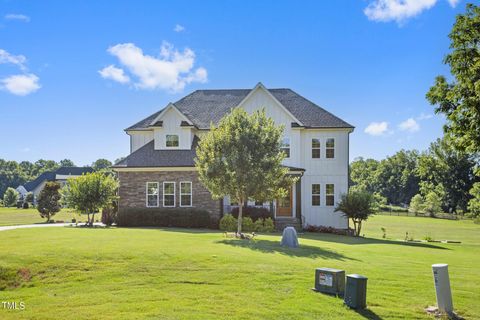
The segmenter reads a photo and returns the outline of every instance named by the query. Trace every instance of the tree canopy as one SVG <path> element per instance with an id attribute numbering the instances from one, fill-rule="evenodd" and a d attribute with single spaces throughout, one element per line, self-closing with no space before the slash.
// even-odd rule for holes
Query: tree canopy
<path id="1" fill-rule="evenodd" d="M 369 216 L 375 214 L 375 202 L 372 194 L 362 191 L 351 191 L 348 193 L 342 195 L 340 200 L 335 208 L 335 212 L 339 212 L 349 219 L 351 219 L 354 225 L 354 235 L 359 236 L 361 231 L 363 221 L 368 219 Z"/>
<path id="2" fill-rule="evenodd" d="M 272 200 L 278 197 L 285 196 L 288 190 L 296 179 L 288 176 L 288 168 L 282 166 L 282 162 L 286 155 L 281 150 L 281 141 L 284 127 L 275 125 L 272 119 L 267 117 L 264 110 L 255 112 L 251 115 L 241 108 L 236 108 L 219 122 L 217 127 L 211 126 L 211 130 L 203 137 L 199 144 L 195 161 L 200 180 L 211 193 L 214 198 L 221 198 L 228 195 L 239 203 L 238 232 L 241 233 L 243 203 L 249 199 L 261 201 Z"/>

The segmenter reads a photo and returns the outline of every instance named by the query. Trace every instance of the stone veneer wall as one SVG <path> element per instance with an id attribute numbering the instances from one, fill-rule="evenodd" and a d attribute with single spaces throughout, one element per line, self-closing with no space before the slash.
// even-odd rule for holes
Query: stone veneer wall
<path id="1" fill-rule="evenodd" d="M 144 172 L 134 171 L 124 172 L 120 171 L 118 174 L 120 184 L 119 189 L 119 211 L 126 209 L 146 208 L 146 182 L 159 182 L 159 208 L 164 209 L 168 209 L 163 207 L 163 181 L 176 182 L 176 190 L 175 209 L 183 209 L 180 206 L 180 182 L 185 181 L 192 181 L 192 208 L 207 210 L 210 213 L 212 218 L 218 220 L 221 214 L 221 204 L 220 200 L 213 200 L 210 193 L 198 179 L 198 175 L 196 171 L 152 171 Z"/>

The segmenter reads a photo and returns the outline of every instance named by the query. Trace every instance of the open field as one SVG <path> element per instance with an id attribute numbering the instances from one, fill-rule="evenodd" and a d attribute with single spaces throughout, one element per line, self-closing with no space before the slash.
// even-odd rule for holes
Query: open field
<path id="1" fill-rule="evenodd" d="M 0 207 L 0 226 L 19 225 L 43 223 L 47 220 L 40 217 L 39 212 L 34 208 L 24 209 L 10 208 Z M 63 209 L 52 218 L 54 220 L 59 220 L 67 222 L 71 222 L 72 218 L 80 219 L 81 220 L 86 221 L 86 218 L 81 216 L 70 210 L 66 209 Z"/>
<path id="2" fill-rule="evenodd" d="M 0 301 L 25 302 L 25 311 L 0 310 L 0 319 L 366 319 L 430 319 L 423 312 L 424 307 L 436 303 L 430 266 L 439 262 L 449 263 L 455 308 L 467 319 L 480 319 L 480 280 L 476 268 L 480 263 L 480 226 L 468 221 L 451 221 L 417 218 L 377 216 L 370 219 L 365 226 L 365 234 L 374 238 L 361 239 L 324 234 L 305 234 L 300 238 L 301 249 L 285 249 L 278 246 L 279 235 L 262 235 L 254 242 L 223 238 L 219 232 L 181 229 L 100 229 L 66 228 L 26 229 L 0 232 L 0 288 L 6 284 L 10 286 L 0 293 Z M 314 269 L 321 266 L 345 269 L 349 273 L 360 273 L 369 277 L 367 301 L 369 309 L 363 312 L 356 312 L 345 307 L 341 299 L 312 292 Z M 428 230 L 435 237 L 463 240 L 463 244 L 410 244 L 381 239 L 380 226 L 386 227 L 389 238 L 400 238 L 406 228 L 421 235 Z"/>

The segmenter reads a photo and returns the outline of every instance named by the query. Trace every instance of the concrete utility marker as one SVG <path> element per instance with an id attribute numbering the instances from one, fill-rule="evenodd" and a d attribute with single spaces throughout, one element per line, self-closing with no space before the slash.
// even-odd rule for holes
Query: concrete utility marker
<path id="1" fill-rule="evenodd" d="M 24 225 L 4 226 L 0 226 L 0 231 L 4 231 L 11 230 L 27 228 L 34 228 L 53 227 L 66 227 L 70 226 L 74 227 L 77 226 L 81 226 L 80 224 L 76 225 L 73 223 L 46 223 L 44 224 L 36 224 Z M 101 223 L 94 223 L 94 226 L 103 226 L 103 224 Z"/>

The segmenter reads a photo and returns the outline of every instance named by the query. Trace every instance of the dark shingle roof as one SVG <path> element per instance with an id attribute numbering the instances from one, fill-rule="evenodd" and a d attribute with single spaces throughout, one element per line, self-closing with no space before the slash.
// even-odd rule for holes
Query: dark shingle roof
<path id="1" fill-rule="evenodd" d="M 196 155 L 196 149 L 199 140 L 197 136 L 195 136 L 190 150 L 155 150 L 153 140 L 138 149 L 112 167 L 114 168 L 129 167 L 194 167 L 194 159 Z"/>
<path id="2" fill-rule="evenodd" d="M 50 171 L 44 172 L 34 180 L 29 182 L 24 185 L 25 189 L 30 192 L 38 186 L 44 181 L 53 181 L 56 179 L 56 175 L 72 175 L 77 176 L 81 175 L 85 173 L 93 172 L 93 169 L 90 167 L 61 167 L 55 171 Z"/>
<path id="3" fill-rule="evenodd" d="M 242 100 L 253 90 L 249 89 L 228 89 L 224 90 L 196 90 L 173 104 L 199 129 L 209 129 L 211 121 L 215 124 L 233 108 L 239 105 Z M 310 101 L 290 89 L 267 89 L 289 112 L 307 127 L 318 128 L 353 128 L 353 126 L 344 121 Z M 128 128 L 125 130 L 143 129 L 147 128 L 153 120 L 162 110 L 148 117 Z"/>

